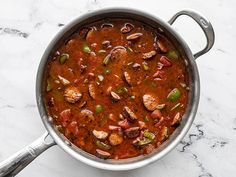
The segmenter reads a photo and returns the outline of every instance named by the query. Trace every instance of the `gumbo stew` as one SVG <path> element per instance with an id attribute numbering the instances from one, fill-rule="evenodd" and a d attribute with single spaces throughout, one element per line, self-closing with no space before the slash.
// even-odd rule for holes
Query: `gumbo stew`
<path id="1" fill-rule="evenodd" d="M 75 145 L 85 151 L 101 158 L 122 159 L 134 157 L 150 153 L 161 145 L 173 132 L 180 123 L 183 115 L 186 109 L 188 97 L 188 75 L 185 63 L 178 50 L 165 35 L 159 29 L 155 29 L 141 22 L 128 19 L 114 19 L 95 22 L 79 29 L 69 37 L 70 38 L 57 48 L 56 52 L 51 56 L 47 65 L 44 93 L 45 106 L 56 128 Z"/>

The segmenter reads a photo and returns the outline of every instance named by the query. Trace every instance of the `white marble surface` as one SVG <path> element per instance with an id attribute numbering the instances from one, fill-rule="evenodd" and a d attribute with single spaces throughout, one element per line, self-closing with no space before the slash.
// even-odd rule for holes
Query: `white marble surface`
<path id="1" fill-rule="evenodd" d="M 141 1 L 135 0 L 67 0 L 0 0 L 0 7 L 0 162 L 37 138 L 45 131 L 38 113 L 35 100 L 35 83 L 36 73 L 40 58 L 49 42 L 60 29 L 59 24 L 66 24 L 74 18 L 89 11 L 106 7 L 131 7 L 144 10 L 167 20 L 176 12 L 182 9 L 191 8 L 200 11 L 212 21 L 216 35 L 216 43 L 211 51 L 197 60 L 201 81 L 201 99 L 197 115 L 193 125 L 184 140 L 169 154 L 159 161 L 141 169 L 123 172 L 114 172 L 95 169 L 75 160 L 56 146 L 46 151 L 17 176 L 22 177 L 42 177 L 50 177 L 54 176 L 63 177 L 95 176 L 100 177 L 139 177 L 144 176 L 173 177 L 232 177 L 236 175 L 236 75 L 236 60 L 235 55 L 236 47 L 235 43 L 236 39 L 236 0 L 230 0 L 187 0 L 177 1 L 166 0 L 162 1 L 150 0 Z M 197 25 L 184 16 L 175 25 L 178 31 L 184 36 L 194 52 L 203 47 L 205 41 Z"/>

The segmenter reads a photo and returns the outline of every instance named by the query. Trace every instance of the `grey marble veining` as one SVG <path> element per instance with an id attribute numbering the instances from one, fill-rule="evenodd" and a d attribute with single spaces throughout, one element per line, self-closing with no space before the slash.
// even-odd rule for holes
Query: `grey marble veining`
<path id="1" fill-rule="evenodd" d="M 45 130 L 41 122 L 37 109 L 35 99 L 35 83 L 36 73 L 40 58 L 54 35 L 66 24 L 74 18 L 87 12 L 97 9 L 108 7 L 130 7 L 140 9 L 156 15 L 165 20 L 169 19 L 173 14 L 182 9 L 191 8 L 201 12 L 211 20 L 216 34 L 216 41 L 212 51 L 197 59 L 201 82 L 201 97 L 198 112 L 193 125 L 187 135 L 175 149 L 161 160 L 143 168 L 124 172 L 114 172 L 95 169 L 75 160 L 56 146 L 45 152 L 18 175 L 20 177 L 30 176 L 39 177 L 43 176 L 71 177 L 86 176 L 107 177 L 139 177 L 143 176 L 156 177 L 174 176 L 179 177 L 233 177 L 236 173 L 236 76 L 235 42 L 236 38 L 236 15 L 235 11 L 236 1 L 232 0 L 212 0 L 206 1 L 202 0 L 194 1 L 184 0 L 180 1 L 168 0 L 163 1 L 147 0 L 143 1 L 133 0 L 72 0 L 68 1 L 58 0 L 9 0 L 0 2 L 0 99 L 0 162 L 41 135 Z M 191 48 L 195 52 L 202 48 L 205 43 L 202 33 L 190 19 L 183 17 L 174 25 L 177 31 L 184 37 Z"/>

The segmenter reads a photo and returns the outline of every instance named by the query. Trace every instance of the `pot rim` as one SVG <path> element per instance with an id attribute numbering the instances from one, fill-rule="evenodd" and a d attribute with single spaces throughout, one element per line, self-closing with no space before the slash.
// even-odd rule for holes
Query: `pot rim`
<path id="1" fill-rule="evenodd" d="M 168 23 L 157 17 L 148 13 L 138 10 L 130 8 L 105 8 L 90 12 L 76 18 L 66 25 L 63 28 L 53 39 L 48 46 L 45 51 L 41 59 L 38 69 L 36 83 L 36 99 L 38 107 L 39 112 L 44 125 L 49 133 L 55 141 L 60 147 L 74 158 L 87 164 L 94 167 L 107 170 L 115 170 L 113 171 L 129 170 L 139 168 L 149 164 L 161 158 L 167 154 L 179 144 L 179 143 L 184 137 L 190 128 L 192 124 L 196 114 L 198 106 L 200 94 L 200 83 L 198 71 L 196 63 L 192 53 L 190 49 L 186 43 L 183 39 Z M 108 13 L 115 13 L 115 12 L 132 14 L 144 17 L 150 19 L 163 26 L 167 31 L 171 33 L 174 37 L 181 45 L 188 59 L 188 63 L 192 69 L 191 71 L 194 77 L 192 84 L 192 104 L 188 112 L 189 116 L 186 117 L 186 122 L 182 128 L 179 133 L 171 142 L 159 152 L 155 154 L 151 155 L 147 158 L 143 158 L 138 161 L 134 162 L 124 163 L 118 163 L 114 164 L 110 163 L 105 163 L 108 161 L 102 160 L 97 160 L 89 158 L 75 150 L 75 147 L 67 140 L 61 138 L 52 126 L 45 109 L 42 94 L 42 90 L 43 76 L 48 57 L 50 55 L 51 51 L 64 34 L 77 24 L 91 17 L 102 15 Z"/>

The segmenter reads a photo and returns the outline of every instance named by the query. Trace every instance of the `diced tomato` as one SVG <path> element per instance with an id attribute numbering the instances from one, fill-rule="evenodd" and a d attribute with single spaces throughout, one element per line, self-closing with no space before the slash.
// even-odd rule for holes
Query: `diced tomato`
<path id="1" fill-rule="evenodd" d="M 68 137 L 72 132 L 73 135 L 77 135 L 78 131 L 77 122 L 76 121 L 72 121 L 69 125 L 66 126 L 65 132 L 65 136 L 67 136 Z"/>
<path id="2" fill-rule="evenodd" d="M 67 109 L 65 110 L 60 113 L 60 117 L 62 124 L 64 127 L 67 126 L 67 125 L 69 122 L 71 115 L 71 110 L 69 109 Z"/>
<path id="3" fill-rule="evenodd" d="M 155 110 L 151 113 L 151 118 L 154 119 L 160 119 L 162 116 L 161 111 L 157 109 Z"/>
<path id="4" fill-rule="evenodd" d="M 163 122 L 165 118 L 162 116 L 157 123 L 156 122 L 154 126 L 160 128 L 161 123 Z"/>
<path id="5" fill-rule="evenodd" d="M 155 148 L 152 144 L 147 144 L 149 145 L 145 146 L 145 150 L 147 154 L 151 153 Z"/>
<path id="6" fill-rule="evenodd" d="M 162 80 L 166 80 L 167 78 L 165 71 L 159 70 L 157 72 L 153 74 L 153 78 L 158 78 Z"/>
<path id="7" fill-rule="evenodd" d="M 165 56 L 163 56 L 160 58 L 160 62 L 164 65 L 162 66 L 168 67 L 172 66 L 172 62 Z"/>

